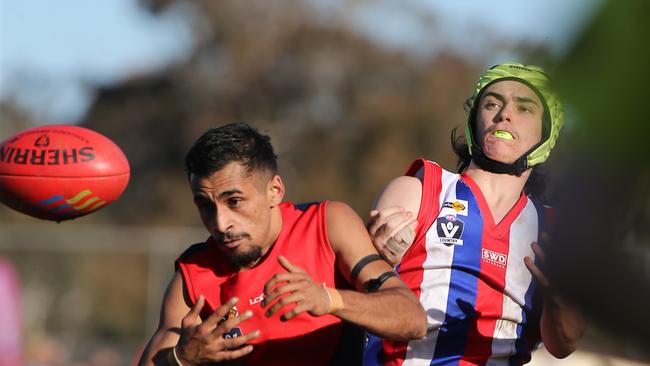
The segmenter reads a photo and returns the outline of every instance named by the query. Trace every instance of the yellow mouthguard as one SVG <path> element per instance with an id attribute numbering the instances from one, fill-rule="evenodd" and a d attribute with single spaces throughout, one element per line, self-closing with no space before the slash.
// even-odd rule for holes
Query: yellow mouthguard
<path id="1" fill-rule="evenodd" d="M 509 140 L 513 139 L 513 136 L 507 131 L 499 130 L 497 130 L 493 132 L 493 136 L 497 137 L 502 139 Z"/>

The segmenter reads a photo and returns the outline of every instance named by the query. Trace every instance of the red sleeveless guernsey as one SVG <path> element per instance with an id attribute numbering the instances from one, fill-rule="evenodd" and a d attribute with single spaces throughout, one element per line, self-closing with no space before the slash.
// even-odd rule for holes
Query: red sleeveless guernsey
<path id="1" fill-rule="evenodd" d="M 329 287 L 345 288 L 349 286 L 336 270 L 335 255 L 328 240 L 326 226 L 326 202 L 298 206 L 285 202 L 280 205 L 283 225 L 278 238 L 263 261 L 253 268 L 241 272 L 235 269 L 219 250 L 211 238 L 204 243 L 194 244 L 181 255 L 176 263 L 181 272 L 192 303 L 196 302 L 199 295 L 203 294 L 206 302 L 201 315 L 204 319 L 223 303 L 235 296 L 240 299 L 231 315 L 240 314 L 249 309 L 253 311 L 253 317 L 230 331 L 226 337 L 236 337 L 258 329 L 261 335 L 249 343 L 255 345 L 252 353 L 238 360 L 240 364 L 281 365 L 328 365 L 338 345 L 342 326 L 340 318 L 330 315 L 316 317 L 303 313 L 288 321 L 280 322 L 280 315 L 287 311 L 281 311 L 268 318 L 264 316 L 265 309 L 261 305 L 264 284 L 276 273 L 287 271 L 278 263 L 278 256 L 283 254 L 291 263 L 307 271 L 315 283 L 324 283 Z"/>

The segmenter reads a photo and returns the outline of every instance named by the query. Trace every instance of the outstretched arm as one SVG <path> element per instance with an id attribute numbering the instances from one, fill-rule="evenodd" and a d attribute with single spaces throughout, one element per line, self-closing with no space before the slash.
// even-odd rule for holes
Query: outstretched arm
<path id="1" fill-rule="evenodd" d="M 571 304 L 567 302 L 557 293 L 553 289 L 549 281 L 539 267 L 535 265 L 531 258 L 524 257 L 525 264 L 536 280 L 542 291 L 543 303 L 542 317 L 540 326 L 542 339 L 545 347 L 551 355 L 557 358 L 565 358 L 577 349 L 578 344 L 585 330 L 585 321 L 582 313 Z M 539 259 L 541 263 L 545 263 L 545 254 L 541 248 L 537 243 L 533 243 L 532 246 L 534 252 Z"/>
<path id="2" fill-rule="evenodd" d="M 426 334 L 426 315 L 418 300 L 410 289 L 396 276 L 388 278 L 376 292 L 368 293 L 340 290 L 343 306 L 336 312 L 337 316 L 361 326 L 373 333 L 386 338 L 398 339 L 421 338 Z M 340 270 L 351 281 L 350 274 L 355 265 L 363 258 L 376 253 L 375 249 L 361 220 L 351 208 L 343 203 L 331 202 L 328 207 L 327 221 L 330 243 L 339 260 Z M 365 289 L 371 280 L 379 278 L 383 274 L 393 270 L 385 261 L 374 261 L 362 268 L 357 277 L 355 285 L 360 289 Z"/>
<path id="3" fill-rule="evenodd" d="M 250 318 L 252 314 L 248 313 L 220 322 L 222 318 L 236 303 L 238 299 L 232 299 L 220 307 L 203 322 L 199 316 L 205 301 L 201 295 L 191 309 L 186 304 L 183 293 L 183 281 L 180 273 L 176 272 L 168 287 L 164 296 L 159 325 L 146 347 L 140 360 L 139 366 L 149 366 L 153 365 L 162 366 L 169 365 L 176 366 L 180 364 L 188 366 L 206 362 L 215 362 L 229 360 L 241 357 L 253 351 L 251 345 L 246 346 L 246 342 L 258 336 L 258 332 L 252 332 L 244 336 L 228 339 L 223 338 L 223 334 L 243 321 Z"/>
<path id="4" fill-rule="evenodd" d="M 332 289 L 314 281 L 303 269 L 295 266 L 282 256 L 278 259 L 287 272 L 276 273 L 265 285 L 265 298 L 261 304 L 267 308 L 266 317 L 280 311 L 282 320 L 289 320 L 303 312 L 316 316 L 332 314 L 361 327 L 384 338 L 399 340 L 415 339 L 423 337 L 426 333 L 426 315 L 418 300 L 393 271 L 389 264 L 380 259 L 370 262 L 358 271 L 357 277 L 353 280 L 351 273 L 355 265 L 364 258 L 373 255 L 379 257 L 360 218 L 350 207 L 342 203 L 330 202 L 327 209 L 327 225 L 329 240 L 337 259 L 340 271 L 350 283 L 354 283 L 358 291 Z M 370 292 L 365 292 L 371 280 L 383 277 L 384 281 L 373 281 L 376 287 Z"/>

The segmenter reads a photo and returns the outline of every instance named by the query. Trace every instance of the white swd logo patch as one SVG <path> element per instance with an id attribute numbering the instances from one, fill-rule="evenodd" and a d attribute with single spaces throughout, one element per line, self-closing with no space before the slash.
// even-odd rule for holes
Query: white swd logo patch
<path id="1" fill-rule="evenodd" d="M 507 263 L 507 255 L 487 249 L 483 248 L 482 251 L 482 259 L 487 262 L 494 265 L 501 267 L 505 267 Z"/>

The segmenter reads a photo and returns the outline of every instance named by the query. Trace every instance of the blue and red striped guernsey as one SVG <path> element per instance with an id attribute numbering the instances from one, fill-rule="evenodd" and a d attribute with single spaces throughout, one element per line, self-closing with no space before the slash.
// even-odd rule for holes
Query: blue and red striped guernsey
<path id="1" fill-rule="evenodd" d="M 541 304 L 535 295 L 535 283 L 523 260 L 525 256 L 535 257 L 531 247 L 544 226 L 547 209 L 522 193 L 516 204 L 499 223 L 495 223 L 485 199 L 476 183 L 469 176 L 450 173 L 432 161 L 416 160 L 406 174 L 414 176 L 420 170 L 423 188 L 415 242 L 405 254 L 397 269 L 402 279 L 418 297 L 428 316 L 428 332 L 426 338 L 408 342 L 392 342 L 370 336 L 364 360 L 364 365 L 519 365 L 528 361 L 532 350 L 540 343 L 539 324 Z"/>

